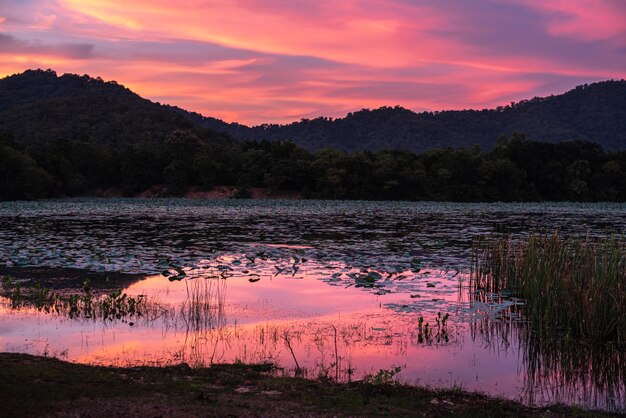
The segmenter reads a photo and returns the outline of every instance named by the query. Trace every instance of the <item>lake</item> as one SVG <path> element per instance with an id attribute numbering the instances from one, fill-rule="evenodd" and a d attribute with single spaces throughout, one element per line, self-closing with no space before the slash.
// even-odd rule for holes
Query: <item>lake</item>
<path id="1" fill-rule="evenodd" d="M 11 290 L 0 297 L 0 350 L 53 356 L 81 363 L 129 366 L 186 362 L 195 367 L 223 362 L 276 362 L 284 373 L 341 381 L 392 376 L 401 382 L 439 387 L 457 387 L 538 405 L 559 402 L 622 412 L 626 397 L 626 355 L 620 349 L 588 347 L 583 343 L 554 348 L 537 341 L 519 309 L 525 301 L 506 295 L 473 292 L 467 284 L 472 242 L 477 237 L 512 236 L 514 240 L 534 232 L 560 232 L 564 237 L 626 232 L 626 205 L 557 203 L 499 204 L 237 200 L 210 201 L 175 199 L 69 199 L 48 201 L 0 203 L 0 272 L 15 277 Z M 34 289 L 41 302 L 44 288 L 60 297 L 89 294 L 67 303 L 44 304 L 32 298 L 15 297 Z"/>

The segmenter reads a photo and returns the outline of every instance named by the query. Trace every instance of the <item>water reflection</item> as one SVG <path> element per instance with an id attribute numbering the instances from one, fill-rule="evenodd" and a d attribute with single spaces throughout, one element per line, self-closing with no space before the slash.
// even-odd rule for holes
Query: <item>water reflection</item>
<path id="1" fill-rule="evenodd" d="M 186 363 L 196 366 L 224 362 L 275 362 L 288 374 L 299 372 L 307 377 L 346 381 L 400 367 L 399 379 L 405 382 L 476 390 L 533 404 L 561 402 L 618 410 L 624 408 L 626 383 L 624 349 L 587 347 L 577 342 L 539 341 L 524 321 L 522 300 L 470 289 L 463 269 L 472 235 L 538 229 L 561 225 L 565 234 L 600 233 L 610 224 L 622 229 L 626 222 L 626 206 L 465 205 L 335 203 L 306 206 L 300 203 L 279 204 L 160 202 L 59 202 L 0 205 L 0 260 L 18 273 L 23 290 L 42 279 L 47 267 L 62 267 L 66 278 L 70 267 L 100 272 L 91 289 L 94 300 L 105 300 L 115 290 L 142 301 L 140 315 L 103 317 L 91 308 L 89 315 L 68 315 L 65 309 L 41 311 L 33 304 L 21 303 L 18 310 L 10 297 L 0 297 L 0 350 L 55 355 L 77 362 L 122 365 Z M 60 286 L 57 276 L 43 284 L 64 295 L 81 291 L 82 281 L 64 280 Z M 126 273 L 123 278 L 105 281 L 109 272 Z"/>
<path id="2" fill-rule="evenodd" d="M 384 369 L 400 368 L 399 378 L 404 381 L 439 386 L 460 386 L 469 390 L 480 390 L 534 404 L 565 402 L 616 410 L 623 408 L 626 383 L 624 350 L 603 350 L 572 343 L 539 341 L 520 316 L 521 302 L 491 294 L 471 293 L 454 272 L 402 272 L 390 292 L 379 294 L 376 288 L 358 288 L 343 281 L 334 281 L 326 266 L 311 261 L 296 272 L 262 275 L 259 282 L 249 282 L 251 271 L 240 276 L 234 268 L 230 277 L 224 279 L 219 268 L 226 260 L 218 260 L 186 270 L 189 274 L 183 280 L 170 282 L 164 275 L 150 276 L 129 286 L 117 294 L 128 294 L 127 298 L 145 297 L 140 315 L 130 317 L 98 316 L 93 309 L 90 315 L 69 315 L 67 310 L 50 310 L 46 316 L 36 306 L 23 303 L 18 308 L 9 297 L 0 299 L 0 346 L 2 350 L 62 355 L 69 360 L 90 363 L 121 365 L 188 363 L 195 366 L 224 362 L 272 362 L 282 366 L 284 373 L 341 381 L 360 379 Z M 99 301 L 110 297 L 110 293 L 94 297 Z M 335 270 L 353 270 L 336 265 Z M 441 299 L 445 304 L 434 303 L 432 299 Z M 234 254 L 229 261 L 241 259 Z"/>
<path id="3" fill-rule="evenodd" d="M 548 341 L 538 338 L 528 325 L 520 330 L 526 373 L 526 394 L 527 398 L 544 402 L 549 399 L 563 402 L 573 399 L 580 403 L 587 402 L 602 408 L 613 409 L 623 408 L 623 404 L 626 397 L 626 347 L 622 345 L 588 345 L 583 342 L 569 340 L 565 338 Z"/>
<path id="4" fill-rule="evenodd" d="M 624 409 L 624 401 L 626 397 L 626 346 L 619 344 L 597 345 L 574 340 L 565 336 L 541 337 L 539 333 L 533 330 L 531 324 L 522 320 L 507 318 L 496 319 L 492 317 L 486 316 L 470 325 L 470 333 L 473 340 L 483 342 L 486 348 L 496 355 L 516 354 L 520 357 L 519 372 L 523 379 L 519 398 L 527 404 L 572 403 L 594 408 L 619 411 Z"/>

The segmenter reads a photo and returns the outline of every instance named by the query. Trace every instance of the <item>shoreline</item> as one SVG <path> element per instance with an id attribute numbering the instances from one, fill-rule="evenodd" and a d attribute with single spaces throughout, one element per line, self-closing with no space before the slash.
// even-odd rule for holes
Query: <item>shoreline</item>
<path id="1" fill-rule="evenodd" d="M 497 417 L 510 416 L 533 417 L 569 417 L 622 416 L 617 413 L 584 410 L 574 406 L 555 405 L 543 407 L 528 407 L 517 402 L 454 389 L 441 390 L 396 384 L 359 381 L 350 383 L 343 383 L 278 376 L 273 365 L 233 364 L 194 369 L 183 363 L 172 366 L 118 368 L 87 365 L 66 362 L 55 358 L 12 353 L 0 353 L 0 416 L 15 417 L 26 416 L 81 417 L 114 416 L 160 416 L 177 417 L 200 416 L 304 416 L 313 417 L 358 416 L 412 416 Z"/>
<path id="2" fill-rule="evenodd" d="M 435 200 L 431 199 L 419 200 L 405 200 L 340 199 L 323 198 L 312 196 L 306 196 L 296 193 L 269 193 L 263 189 L 255 189 L 251 195 L 243 196 L 234 195 L 231 190 L 226 193 L 210 191 L 199 191 L 187 192 L 183 195 L 174 195 L 143 192 L 135 195 L 125 195 L 121 193 L 99 192 L 88 194 L 71 196 L 62 195 L 33 199 L 0 200 L 0 204 L 65 201 L 98 200 L 158 201 L 176 200 L 193 201 L 269 201 L 316 202 L 362 202 L 383 203 L 387 202 L 396 203 L 419 204 L 468 205 L 552 205 L 560 206 L 567 205 L 577 206 L 596 205 L 610 205 L 620 207 L 626 205 L 626 201 L 614 200 L 589 200 L 585 201 L 563 200 L 521 200 L 517 201 L 491 200 Z M 240 189 L 232 189 L 237 191 Z"/>

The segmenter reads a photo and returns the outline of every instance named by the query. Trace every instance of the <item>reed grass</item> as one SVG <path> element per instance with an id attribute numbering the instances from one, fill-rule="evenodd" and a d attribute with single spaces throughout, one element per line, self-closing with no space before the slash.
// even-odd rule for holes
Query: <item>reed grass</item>
<path id="1" fill-rule="evenodd" d="M 509 238 L 503 239 L 474 241 L 471 268 L 471 288 L 492 292 L 509 292 L 526 300 L 525 314 L 531 323 L 533 330 L 552 333 L 563 332 L 573 337 L 599 341 L 607 340 L 621 342 L 626 341 L 626 242 L 623 236 L 612 235 L 603 237 L 564 238 L 557 232 L 553 234 L 532 234 L 526 240 L 516 241 Z"/>
<path id="2" fill-rule="evenodd" d="M 71 319 L 89 319 L 106 321 L 121 320 L 125 322 L 131 318 L 145 317 L 160 307 L 148 302 L 145 296 L 141 295 L 135 297 L 129 296 L 120 290 L 115 291 L 109 294 L 98 296 L 92 293 L 89 279 L 84 282 L 82 293 L 60 294 L 38 284 L 31 287 L 23 287 L 10 277 L 4 276 L 0 285 L 0 296 L 7 298 L 10 302 L 11 308 L 16 309 L 31 307 L 43 312 L 66 316 Z"/>
<path id="3" fill-rule="evenodd" d="M 199 331 L 216 329 L 226 326 L 225 304 L 226 286 L 226 281 L 215 276 L 205 278 L 186 279 L 185 283 L 187 294 L 186 300 L 182 304 L 180 310 L 180 315 L 188 330 Z"/>

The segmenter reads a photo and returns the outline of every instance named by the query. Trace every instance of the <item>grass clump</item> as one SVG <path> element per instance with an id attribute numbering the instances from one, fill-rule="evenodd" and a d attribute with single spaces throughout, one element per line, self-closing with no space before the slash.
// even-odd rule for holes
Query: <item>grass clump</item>
<path id="1" fill-rule="evenodd" d="M 510 292 L 526 300 L 525 313 L 534 330 L 550 333 L 561 332 L 573 337 L 597 341 L 615 341 L 621 343 L 626 342 L 626 243 L 622 236 L 564 238 L 557 234 L 532 234 L 526 240 L 518 241 L 507 239 L 476 241 L 473 246 L 471 270 L 471 286 L 477 290 L 506 293 Z"/>
<path id="2" fill-rule="evenodd" d="M 119 290 L 103 296 L 98 296 L 92 293 L 90 279 L 84 280 L 82 293 L 62 294 L 54 292 L 38 283 L 31 287 L 22 287 L 20 283 L 15 281 L 10 276 L 3 276 L 0 285 L 0 295 L 9 299 L 12 309 L 19 309 L 23 307 L 33 307 L 45 313 L 53 313 L 69 317 L 71 319 L 120 320 L 125 321 L 129 318 L 144 316 L 150 308 L 145 296 L 141 295 L 134 297 L 128 295 Z"/>

